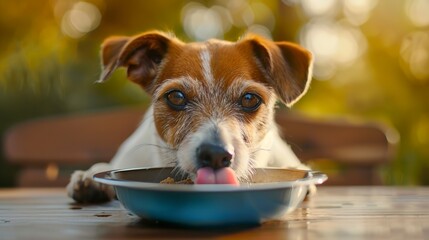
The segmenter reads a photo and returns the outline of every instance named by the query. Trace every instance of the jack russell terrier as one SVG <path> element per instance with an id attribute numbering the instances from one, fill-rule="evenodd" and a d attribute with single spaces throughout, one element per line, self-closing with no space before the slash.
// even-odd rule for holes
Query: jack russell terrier
<path id="1" fill-rule="evenodd" d="M 95 173 L 119 168 L 174 166 L 181 172 L 191 174 L 198 183 L 225 184 L 237 184 L 239 180 L 245 182 L 250 178 L 255 167 L 279 167 L 303 169 L 310 169 L 299 161 L 288 145 L 280 138 L 274 119 L 274 109 L 278 99 L 289 107 L 296 102 L 307 90 L 311 80 L 312 62 L 312 54 L 298 45 L 287 42 L 274 42 L 255 35 L 248 35 L 236 42 L 213 40 L 185 44 L 170 34 L 154 31 L 131 37 L 111 37 L 106 39 L 102 45 L 102 72 L 99 82 L 105 81 L 119 67 L 126 67 L 128 79 L 140 85 L 152 98 L 152 104 L 139 127 L 122 145 L 110 163 L 97 163 L 88 170 L 74 172 L 67 187 L 68 195 L 79 202 L 98 202 L 112 199 L 115 195 L 113 188 L 96 182 L 92 178 Z"/>

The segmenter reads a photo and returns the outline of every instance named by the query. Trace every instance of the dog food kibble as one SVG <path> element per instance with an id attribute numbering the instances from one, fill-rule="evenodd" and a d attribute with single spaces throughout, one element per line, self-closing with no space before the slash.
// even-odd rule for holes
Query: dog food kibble
<path id="1" fill-rule="evenodd" d="M 174 179 L 175 178 L 168 177 L 167 178 L 161 181 L 160 183 L 163 184 L 194 184 L 194 182 L 189 178 L 182 180 L 176 182 Z"/>

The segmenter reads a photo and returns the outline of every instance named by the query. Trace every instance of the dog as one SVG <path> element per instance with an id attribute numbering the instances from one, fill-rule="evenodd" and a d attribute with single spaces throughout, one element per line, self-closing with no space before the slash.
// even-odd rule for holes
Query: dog
<path id="1" fill-rule="evenodd" d="M 123 143 L 110 163 L 100 163 L 93 165 L 88 171 L 74 171 L 67 187 L 68 195 L 79 202 L 98 202 L 110 200 L 115 197 L 114 188 L 95 182 L 92 178 L 95 173 L 115 169 L 137 167 L 157 167 L 174 166 L 180 172 L 189 174 L 195 178 L 200 170 L 204 169 L 209 183 L 221 183 L 229 178 L 244 182 L 248 181 L 255 167 L 283 167 L 308 170 L 308 167 L 300 162 L 291 149 L 280 137 L 274 120 L 275 104 L 279 100 L 287 106 L 291 106 L 303 96 L 310 86 L 313 57 L 309 51 L 293 43 L 287 42 L 274 42 L 257 35 L 249 34 L 234 42 L 213 39 L 203 42 L 184 43 L 171 34 L 158 31 L 150 31 L 131 37 L 118 36 L 106 38 L 101 47 L 102 70 L 99 82 L 106 81 L 117 68 L 126 67 L 128 79 L 142 87 L 152 98 L 151 105 L 137 130 Z"/>

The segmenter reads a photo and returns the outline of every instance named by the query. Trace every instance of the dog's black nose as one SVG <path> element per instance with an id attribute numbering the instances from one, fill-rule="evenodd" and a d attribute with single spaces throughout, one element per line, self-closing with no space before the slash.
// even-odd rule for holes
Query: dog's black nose
<path id="1" fill-rule="evenodd" d="M 229 167 L 231 164 L 232 154 L 229 152 L 223 147 L 217 145 L 211 144 L 203 144 L 199 147 L 198 147 L 196 152 L 197 156 L 197 160 L 201 167 L 211 167 L 214 169 L 216 169 L 224 167 Z"/>

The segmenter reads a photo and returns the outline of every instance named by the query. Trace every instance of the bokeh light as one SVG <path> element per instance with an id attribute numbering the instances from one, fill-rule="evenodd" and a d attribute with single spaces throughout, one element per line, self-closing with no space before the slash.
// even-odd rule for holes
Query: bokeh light
<path id="1" fill-rule="evenodd" d="M 370 15 L 370 13 L 377 4 L 379 2 L 376 0 L 345 0 L 344 3 L 344 14 L 349 22 L 355 25 L 361 25 L 367 21 Z"/>
<path id="2" fill-rule="evenodd" d="M 184 29 L 188 36 L 195 40 L 200 41 L 206 40 L 210 38 L 223 38 L 224 32 L 227 31 L 230 27 L 228 20 L 229 16 L 227 11 L 224 11 L 224 9 L 218 6 L 216 7 L 209 8 L 200 3 L 195 2 L 191 2 L 186 5 L 182 10 L 182 22 Z M 222 19 L 226 19 L 227 21 L 223 21 Z"/>
<path id="3" fill-rule="evenodd" d="M 427 82 L 429 79 L 429 32 L 423 31 L 418 31 L 409 34 L 404 38 L 401 45 L 400 54 L 402 59 L 405 64 L 405 71 L 409 71 L 416 80 L 422 82 Z"/>
<path id="4" fill-rule="evenodd" d="M 321 16 L 323 15 L 325 17 L 329 15 L 333 15 L 336 14 L 336 10 L 339 5 L 336 0 L 322 0 L 324 1 L 316 0 L 301 0 L 301 5 L 303 10 L 307 16 Z"/>
<path id="5" fill-rule="evenodd" d="M 409 0 L 406 2 L 406 6 L 405 10 L 407 15 L 413 24 L 419 27 L 429 26 L 429 1 L 425 0 Z"/>
<path id="6" fill-rule="evenodd" d="M 248 3 L 244 0 L 237 0 L 233 1 L 225 1 L 224 3 L 229 10 L 231 14 L 234 26 L 238 27 L 239 28 L 244 28 L 252 24 L 253 24 L 255 17 L 254 13 L 252 9 Z"/>
<path id="7" fill-rule="evenodd" d="M 313 52 L 315 57 L 314 76 L 319 80 L 330 79 L 334 75 L 337 68 L 347 66 L 353 64 L 366 50 L 367 43 L 363 35 L 360 30 L 342 22 L 336 22 L 326 19 L 322 21 L 320 20 L 311 21 L 302 28 L 300 39 L 301 44 Z"/>
<path id="8" fill-rule="evenodd" d="M 268 39 L 272 39 L 271 31 L 265 26 L 263 25 L 255 24 L 248 27 L 247 33 L 252 33 L 257 34 L 264 37 Z"/>
<path id="9" fill-rule="evenodd" d="M 107 84 L 92 85 L 99 73 L 99 55 L 100 43 L 110 35 L 130 35 L 155 29 L 173 32 L 185 41 L 203 41 L 210 38 L 218 38 L 234 41 L 250 31 L 278 41 L 298 42 L 313 52 L 315 57 L 314 79 L 323 81 L 313 81 L 310 90 L 292 109 L 316 117 L 327 117 L 334 115 L 385 122 L 399 131 L 401 140 L 398 146 L 398 157 L 387 169 L 386 182 L 392 184 L 429 183 L 429 178 L 426 173 L 429 169 L 429 132 L 429 106 L 427 98 L 429 87 L 429 0 L 406 0 L 402 1 L 378 0 L 236 0 L 133 1 L 129 2 L 99 0 L 49 0 L 42 3 L 30 0 L 2 1 L 3 12 L 0 21 L 2 47 L 0 51 L 0 111 L 3 117 L 0 128 L 5 129 L 13 123 L 41 116 L 115 106 L 149 104 L 149 98 L 138 87 L 127 81 L 120 70 Z M 0 156 L 0 187 L 4 181 L 5 165 Z M 398 142 L 399 137 L 388 133 L 387 137 L 393 142 Z"/>
<path id="10" fill-rule="evenodd" d="M 250 2 L 243 0 L 228 1 L 224 0 L 219 0 L 216 5 L 208 6 L 198 2 L 190 2 L 183 7 L 181 13 L 182 24 L 186 34 L 190 38 L 197 41 L 203 41 L 212 38 L 218 38 L 223 39 L 225 34 L 226 34 L 234 28 L 242 29 L 246 30 L 242 33 L 250 32 L 259 34 L 268 38 L 272 37 L 272 32 L 275 28 L 276 22 L 273 11 L 268 6 L 262 2 Z"/>
<path id="11" fill-rule="evenodd" d="M 61 29 L 64 34 L 72 38 L 81 38 L 89 32 L 97 28 L 100 23 L 101 19 L 101 14 L 98 8 L 93 4 L 86 2 L 80 1 L 72 5 L 72 8 L 65 12 L 62 18 L 61 23 Z"/>

